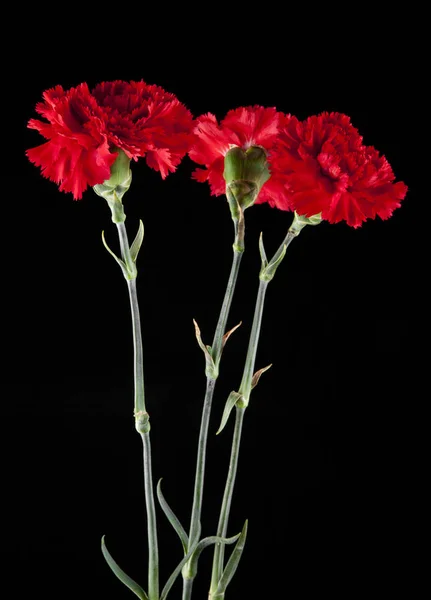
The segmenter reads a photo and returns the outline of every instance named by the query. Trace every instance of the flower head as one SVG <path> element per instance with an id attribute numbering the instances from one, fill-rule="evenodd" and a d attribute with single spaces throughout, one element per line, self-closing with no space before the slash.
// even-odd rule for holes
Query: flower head
<path id="1" fill-rule="evenodd" d="M 27 126 L 38 131 L 49 141 L 26 152 L 28 157 L 36 166 L 42 167 L 42 174 L 60 185 L 60 191 L 72 192 L 75 199 L 80 199 L 85 188 L 102 182 L 110 177 L 110 168 L 117 155 L 110 150 L 104 124 L 98 115 L 97 102 L 90 93 L 86 82 L 65 92 L 60 85 L 43 93 L 44 102 L 37 103 L 36 111 L 49 122 L 31 119 Z"/>
<path id="2" fill-rule="evenodd" d="M 279 129 L 279 120 L 282 115 L 273 108 L 266 108 L 259 106 L 248 106 L 229 111 L 219 125 L 215 116 L 209 113 L 198 118 L 194 130 L 196 139 L 189 152 L 190 158 L 205 167 L 196 169 L 193 174 L 193 178 L 202 182 L 208 181 L 212 195 L 218 196 L 224 194 L 226 190 L 226 182 L 223 175 L 225 167 L 225 155 L 233 148 L 237 147 L 247 152 L 251 147 L 260 147 L 268 154 L 276 142 Z M 272 184 L 272 177 L 262 185 L 258 201 L 265 202 L 279 192 Z"/>
<path id="3" fill-rule="evenodd" d="M 107 130 L 108 139 L 111 146 L 121 148 L 129 158 L 145 157 L 148 165 L 161 173 L 163 179 L 174 170 L 189 149 L 192 138 L 193 117 L 184 105 L 179 102 L 175 95 L 167 92 L 157 85 L 148 85 L 142 81 L 136 82 L 113 81 L 99 84 L 93 89 L 92 93 L 97 102 Z"/>
<path id="4" fill-rule="evenodd" d="M 40 146 L 27 151 L 28 158 L 35 164 L 42 167 L 42 174 L 60 185 L 60 191 L 72 192 L 75 199 L 80 199 L 86 187 L 102 183 L 110 177 L 110 169 L 120 149 L 130 158 L 145 157 L 148 165 L 161 173 L 163 179 L 174 170 L 188 150 L 192 139 L 192 115 L 173 94 L 167 93 L 160 87 L 140 82 L 129 82 L 115 81 L 98 84 L 90 94 L 86 82 L 65 92 L 60 85 L 43 93 L 44 102 L 37 104 L 36 110 L 46 121 L 30 119 L 28 126 L 39 131 L 48 141 Z"/>
<path id="5" fill-rule="evenodd" d="M 348 116 L 342 114 L 325 112 L 301 122 L 294 117 L 284 118 L 277 146 L 273 150 L 273 166 L 278 178 L 284 182 L 286 193 L 269 202 L 273 205 L 286 210 L 294 210 L 300 215 L 308 217 L 321 213 L 322 218 L 334 223 L 344 220 L 349 226 L 358 227 L 368 218 L 374 218 L 378 215 L 383 219 L 390 217 L 394 209 L 400 206 L 400 202 L 406 195 L 407 187 L 403 182 L 394 183 L 395 176 L 386 158 L 382 156 L 371 146 L 365 146 L 357 129 L 352 125 Z"/>

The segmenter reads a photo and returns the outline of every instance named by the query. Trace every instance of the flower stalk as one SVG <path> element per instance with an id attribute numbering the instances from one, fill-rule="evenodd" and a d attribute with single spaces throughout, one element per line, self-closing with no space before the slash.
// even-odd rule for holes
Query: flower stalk
<path id="1" fill-rule="evenodd" d="M 229 516 L 237 470 L 242 429 L 244 416 L 246 407 L 242 406 L 236 405 L 236 415 L 232 443 L 229 467 L 221 508 L 217 532 L 217 536 L 222 531 L 226 532 L 227 530 Z M 217 589 L 221 574 L 223 569 L 224 547 L 222 544 L 215 544 L 211 581 L 210 600 L 216 598 L 213 595 Z"/>
<path id="2" fill-rule="evenodd" d="M 200 535 L 206 454 L 208 431 L 212 402 L 223 346 L 224 334 L 238 275 L 244 247 L 244 228 L 238 228 L 238 221 L 234 219 L 235 231 L 235 241 L 233 247 L 233 257 L 231 269 L 210 353 L 214 366 L 212 373 L 207 370 L 206 389 L 202 414 L 198 445 L 194 490 L 193 502 L 189 535 L 189 547 L 196 541 L 196 537 Z M 186 564 L 183 570 L 183 600 L 191 600 L 194 576 L 190 578 L 190 570 Z"/>
<path id="3" fill-rule="evenodd" d="M 150 431 L 149 415 L 146 411 L 145 402 L 142 335 L 136 284 L 137 269 L 129 245 L 124 221 L 116 223 L 118 232 L 121 252 L 121 257 L 129 275 L 127 279 L 131 311 L 133 334 L 134 358 L 134 403 L 135 425 L 136 429 L 141 436 L 143 447 L 143 464 L 145 497 L 147 517 L 148 556 L 148 592 L 149 600 L 159 600 L 159 565 L 158 548 L 157 527 L 152 474 Z"/>
<path id="4" fill-rule="evenodd" d="M 257 383 L 261 373 L 266 369 L 254 374 L 256 354 L 260 335 L 264 305 L 267 288 L 286 252 L 288 246 L 306 224 L 315 224 L 301 221 L 296 214 L 292 223 L 282 243 L 270 261 L 267 260 L 261 236 L 260 245 L 262 264 L 259 276 L 259 286 L 256 300 L 254 316 L 242 378 L 239 391 L 231 394 L 228 400 L 232 398 L 235 400 L 236 416 L 228 471 L 216 535 L 221 537 L 225 537 L 227 530 L 238 465 L 243 422 L 245 411 L 249 403 L 251 391 Z M 224 544 L 215 544 L 209 599 L 214 600 L 219 597 L 216 593 L 223 573 L 224 563 Z M 223 423 L 218 432 L 224 427 Z M 227 420 L 224 415 L 223 422 Z"/>
<path id="5" fill-rule="evenodd" d="M 94 186 L 95 192 L 106 200 L 111 211 L 111 217 L 117 228 L 120 248 L 120 258 L 108 246 L 102 232 L 102 239 L 106 248 L 120 266 L 128 287 L 132 324 L 134 356 L 134 405 L 135 427 L 141 438 L 143 446 L 143 463 L 145 498 L 147 521 L 148 555 L 148 600 L 159 600 L 159 565 L 157 527 L 152 476 L 150 429 L 149 415 L 146 411 L 143 362 L 143 350 L 140 315 L 137 293 L 136 279 L 138 273 L 136 265 L 137 257 L 142 244 L 144 233 L 142 221 L 139 226 L 138 233 L 130 247 L 125 223 L 126 217 L 122 200 L 123 196 L 130 186 L 132 177 L 130 166 L 130 158 L 120 149 L 111 170 L 111 177 L 102 184 Z"/>

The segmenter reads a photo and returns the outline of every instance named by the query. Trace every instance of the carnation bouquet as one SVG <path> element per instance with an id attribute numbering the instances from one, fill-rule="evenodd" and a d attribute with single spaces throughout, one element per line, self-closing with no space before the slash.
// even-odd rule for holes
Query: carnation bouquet
<path id="1" fill-rule="evenodd" d="M 135 578 L 111 549 L 108 522 L 100 550 L 114 576 L 140 600 L 164 600 L 168 597 L 194 598 L 195 580 L 205 581 L 209 600 L 229 599 L 232 579 L 239 574 L 245 548 L 254 541 L 248 530 L 247 506 L 241 505 L 244 514 L 241 527 L 231 528 L 230 519 L 238 492 L 236 486 L 239 465 L 248 458 L 240 450 L 247 431 L 247 410 L 266 383 L 267 371 L 280 360 L 285 372 L 285 386 L 274 399 L 265 391 L 265 411 L 275 402 L 284 402 L 296 376 L 284 356 L 271 357 L 270 364 L 260 364 L 258 349 L 265 332 L 265 315 L 272 310 L 267 292 L 282 270 L 296 269 L 287 258 L 295 245 L 300 245 L 320 227 L 328 237 L 333 227 L 343 227 L 351 237 L 377 219 L 387 221 L 404 200 L 408 187 L 396 178 L 389 160 L 366 140 L 347 114 L 326 111 L 301 119 L 276 107 L 254 104 L 230 108 L 225 115 L 192 115 L 185 100 L 146 81 L 113 81 L 89 87 L 85 82 L 66 90 L 60 85 L 45 91 L 28 125 L 45 139 L 27 150 L 27 156 L 43 175 L 80 204 L 104 200 L 109 210 L 100 240 L 126 282 L 133 343 L 133 362 L 130 366 L 134 398 L 117 398 L 134 416 L 135 434 L 141 439 L 145 515 L 132 535 L 146 535 L 146 570 Z M 196 462 L 180 465 L 193 480 L 192 489 L 177 489 L 173 498 L 164 492 L 170 483 L 153 471 L 154 452 L 151 442 L 154 430 L 163 430 L 164 421 L 151 418 L 158 398 L 146 395 L 146 336 L 147 320 L 155 319 L 160 336 L 172 347 L 172 361 L 189 369 L 179 341 L 164 331 L 163 315 L 141 312 L 142 297 L 152 296 L 157 307 L 157 291 L 145 277 L 145 261 L 152 251 L 157 256 L 157 244 L 170 245 L 172 252 L 181 254 L 183 238 L 193 236 L 195 254 L 184 258 L 185 268 L 195 273 L 192 283 L 198 287 L 202 278 L 210 278 L 219 265 L 205 262 L 207 244 L 220 245 L 231 252 L 230 270 L 216 276 L 227 284 L 215 297 L 220 298 L 213 332 L 203 328 L 196 317 L 191 331 L 202 354 L 202 372 L 196 374 L 202 397 L 199 432 L 187 432 L 188 418 L 183 421 L 168 442 L 177 448 L 182 436 L 192 437 L 196 448 Z M 143 219 L 127 222 L 128 204 L 140 205 L 133 186 L 135 176 L 145 184 L 147 172 L 154 171 L 161 176 L 153 190 L 175 177 L 182 161 L 188 161 L 190 189 L 203 185 L 211 201 L 223 203 L 226 220 L 232 221 L 231 240 L 219 237 L 208 222 L 198 221 L 197 231 L 178 229 L 177 239 L 167 238 L 163 221 L 153 238 Z M 229 450 L 222 453 L 223 485 L 210 505 L 219 509 L 209 519 L 213 526 L 211 532 L 205 519 L 205 488 L 212 479 L 209 437 L 216 435 Z M 251 211 L 268 210 L 267 216 L 285 229 L 279 239 L 267 238 L 265 230 L 253 239 L 247 235 L 247 220 Z M 178 560 L 169 572 L 162 566 L 165 547 L 159 541 L 160 519 L 170 523 L 178 546 Z M 239 286 L 249 285 L 252 316 L 249 322 L 231 323 Z M 236 361 L 240 376 L 224 399 L 217 394 L 227 359 Z M 258 259 L 251 284 L 241 279 L 241 266 L 250 246 Z M 177 508 L 180 498 L 190 500 L 188 521 L 179 518 Z M 286 354 L 293 345 L 288 331 L 273 331 L 282 338 Z M 244 352 L 227 352 L 241 331 Z M 180 390 L 173 402 L 188 403 L 188 390 Z M 162 377 L 167 380 L 177 372 L 164 364 Z M 263 445 L 258 454 L 264 463 L 270 459 Z M 288 288 L 289 297 L 296 293 L 293 277 Z M 147 234 L 154 242 L 143 255 Z M 313 314 L 294 318 L 312 323 Z M 163 266 L 165 277 L 172 277 L 169 264 Z M 114 306 L 111 311 L 115 325 L 118 308 Z M 115 228 L 118 236 L 116 243 L 111 230 Z M 197 260 L 201 268 L 193 270 Z"/>

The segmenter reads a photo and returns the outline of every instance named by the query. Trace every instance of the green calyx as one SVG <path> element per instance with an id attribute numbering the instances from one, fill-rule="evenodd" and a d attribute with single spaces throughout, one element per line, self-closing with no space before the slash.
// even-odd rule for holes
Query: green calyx
<path id="1" fill-rule="evenodd" d="M 122 197 L 129 188 L 131 183 L 132 175 L 130 168 L 130 160 L 123 151 L 119 148 L 117 157 L 111 168 L 111 175 L 109 179 L 100 184 L 95 185 L 93 188 L 96 193 L 107 201 L 112 213 L 112 220 L 115 224 L 124 222 L 126 217 L 124 213 L 122 202 Z"/>
<path id="2" fill-rule="evenodd" d="M 233 147 L 226 153 L 224 164 L 224 171 L 223 175 L 226 182 L 227 192 L 234 197 L 239 206 L 244 210 L 254 203 L 259 193 L 261 188 L 270 177 L 270 173 L 268 168 L 267 157 L 265 150 L 258 146 L 252 146 L 246 150 L 239 147 Z"/>
<path id="3" fill-rule="evenodd" d="M 302 229 L 307 225 L 316 225 L 320 224 L 322 220 L 321 213 L 307 217 L 302 215 L 298 215 L 295 210 L 293 220 L 291 225 L 289 229 L 294 235 L 299 235 Z"/>

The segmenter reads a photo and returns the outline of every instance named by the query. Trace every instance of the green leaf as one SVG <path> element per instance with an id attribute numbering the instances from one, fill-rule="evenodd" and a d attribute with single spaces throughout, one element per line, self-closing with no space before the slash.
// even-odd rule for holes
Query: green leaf
<path id="1" fill-rule="evenodd" d="M 161 488 L 161 483 L 162 479 L 160 479 L 157 486 L 157 495 L 160 505 L 166 516 L 178 535 L 183 545 L 184 553 L 188 553 L 187 552 L 189 541 L 188 537 L 183 527 L 178 519 L 166 501 L 162 493 Z"/>
<path id="2" fill-rule="evenodd" d="M 142 220 L 140 220 L 139 228 L 130 250 L 131 257 L 134 263 L 135 262 L 136 264 L 136 261 L 139 251 L 141 247 L 144 236 L 144 228 Z"/>
<path id="3" fill-rule="evenodd" d="M 181 561 L 172 573 L 164 587 L 160 596 L 160 600 L 165 600 L 168 594 L 174 583 L 181 571 L 184 566 L 190 558 L 195 550 L 197 545 L 197 540 L 192 546 L 190 550 L 186 555 Z"/>
<path id="4" fill-rule="evenodd" d="M 118 577 L 118 579 L 132 591 L 142 600 L 149 600 L 148 596 L 142 588 L 122 570 L 114 560 L 107 549 L 104 539 L 105 537 L 104 535 L 102 538 L 102 546 L 101 546 L 103 555 L 114 574 Z"/>
<path id="5" fill-rule="evenodd" d="M 229 396 L 226 402 L 222 417 L 221 423 L 219 428 L 215 435 L 218 435 L 223 430 L 227 422 L 231 412 L 233 408 L 238 400 L 245 400 L 244 396 L 236 391 L 232 391 Z"/>
<path id="6" fill-rule="evenodd" d="M 272 365 L 271 363 L 270 365 L 266 366 L 266 367 L 259 370 L 253 375 L 251 383 L 251 389 L 253 389 L 257 385 L 262 374 L 269 369 Z"/>
<path id="7" fill-rule="evenodd" d="M 259 249 L 262 263 L 261 270 L 265 269 L 268 264 L 268 262 L 266 254 L 263 243 L 263 234 L 261 231 L 259 239 Z"/>
<path id="8" fill-rule="evenodd" d="M 127 278 L 128 274 L 127 268 L 124 262 L 119 258 L 116 255 L 109 247 L 106 242 L 104 234 L 104 231 L 102 231 L 102 240 L 105 247 L 111 255 L 116 261 L 119 265 L 122 270 L 125 277 Z"/>
<path id="9" fill-rule="evenodd" d="M 237 541 L 241 534 L 237 534 L 237 535 L 230 538 L 226 538 L 218 536 L 212 536 L 202 539 L 198 544 L 190 559 L 189 564 L 189 577 L 193 578 L 196 576 L 198 568 L 198 562 L 200 555 L 204 549 L 210 545 L 215 544 L 232 544 Z"/>
<path id="10" fill-rule="evenodd" d="M 220 579 L 218 585 L 217 589 L 215 594 L 223 594 L 234 575 L 236 571 L 244 549 L 248 526 L 248 521 L 246 520 L 242 531 L 235 547 L 232 553 Z"/>
<path id="11" fill-rule="evenodd" d="M 195 332 L 196 338 L 200 347 L 204 353 L 205 357 L 206 367 L 206 375 L 212 378 L 216 379 L 218 375 L 216 366 L 209 350 L 210 347 L 204 344 L 201 338 L 201 333 L 199 328 L 195 319 L 193 319 L 194 326 L 195 328 Z"/>
<path id="12" fill-rule="evenodd" d="M 261 269 L 259 276 L 261 280 L 268 281 L 272 280 L 276 271 L 276 270 L 283 259 L 286 253 L 287 248 L 287 244 L 284 244 L 282 250 L 276 259 L 272 258 L 271 261 L 265 268 Z"/>

